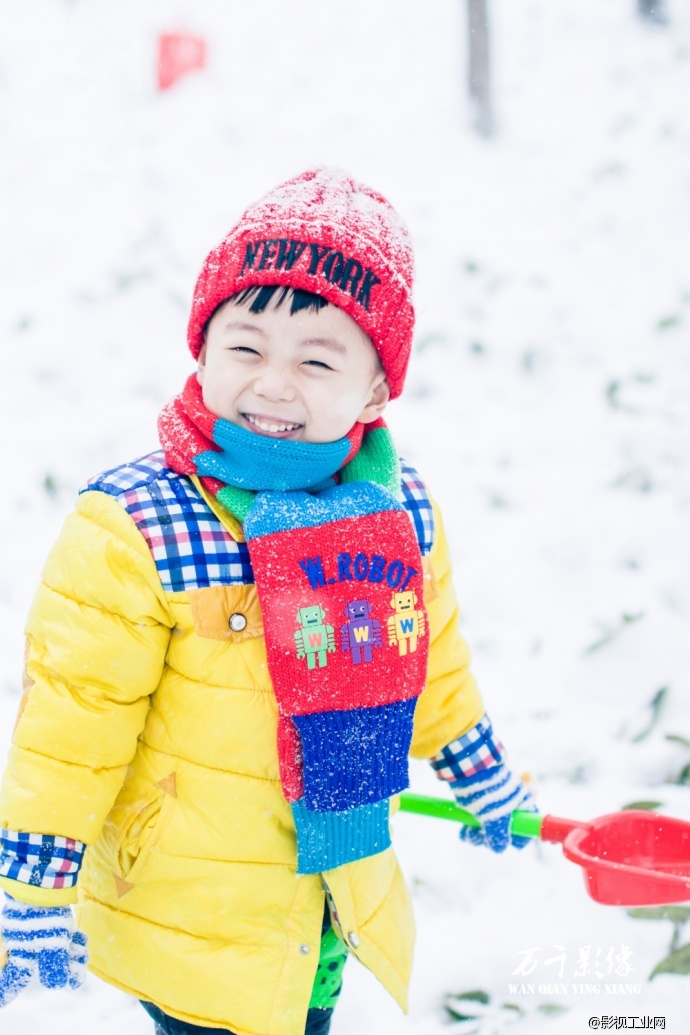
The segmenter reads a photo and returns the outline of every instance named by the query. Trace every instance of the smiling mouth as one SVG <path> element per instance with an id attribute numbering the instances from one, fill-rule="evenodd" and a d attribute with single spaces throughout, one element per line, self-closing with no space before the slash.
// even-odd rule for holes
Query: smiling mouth
<path id="1" fill-rule="evenodd" d="M 304 427 L 301 423 L 288 422 L 266 417 L 245 413 L 242 416 L 252 429 L 260 434 L 284 437 Z"/>

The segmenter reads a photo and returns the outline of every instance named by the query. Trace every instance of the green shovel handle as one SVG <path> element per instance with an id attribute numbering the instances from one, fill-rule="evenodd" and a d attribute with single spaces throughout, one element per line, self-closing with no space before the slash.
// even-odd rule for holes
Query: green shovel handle
<path id="1" fill-rule="evenodd" d="M 403 792 L 400 796 L 400 807 L 401 811 L 409 812 L 462 823 L 468 826 L 478 827 L 482 824 L 473 814 L 461 808 L 448 799 L 439 798 L 407 792 Z M 539 838 L 543 816 L 537 813 L 525 811 L 517 811 L 512 814 L 510 826 L 510 832 L 515 835 L 533 838 Z"/>

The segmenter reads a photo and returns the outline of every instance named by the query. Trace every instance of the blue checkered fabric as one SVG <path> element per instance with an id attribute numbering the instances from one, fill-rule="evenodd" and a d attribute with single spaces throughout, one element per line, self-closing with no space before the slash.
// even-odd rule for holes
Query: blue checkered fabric
<path id="1" fill-rule="evenodd" d="M 162 452 L 156 452 L 98 475 L 88 481 L 81 491 L 102 491 L 114 496 L 132 518 L 147 542 L 164 589 L 170 592 L 220 585 L 254 583 L 247 543 L 236 541 L 200 495 L 190 478 L 179 474 L 166 467 Z M 413 467 L 401 460 L 403 503 L 412 519 L 422 555 L 429 553 L 433 545 L 434 525 L 432 506 L 424 485 Z"/>
<path id="2" fill-rule="evenodd" d="M 93 488 L 117 497 L 123 492 L 148 484 L 160 476 L 171 475 L 175 477 L 179 477 L 166 466 L 162 450 L 142 456 L 135 460 L 104 471 L 90 478 L 80 490 L 80 494 Z"/>
<path id="3" fill-rule="evenodd" d="M 461 781 L 502 764 L 505 759 L 505 750 L 499 740 L 495 737 L 490 719 L 486 715 L 468 732 L 450 743 L 429 760 L 439 779 L 452 783 Z"/>
<path id="4" fill-rule="evenodd" d="M 412 519 L 422 555 L 426 555 L 431 551 L 434 540 L 434 519 L 432 505 L 425 486 L 421 480 L 415 468 L 401 458 L 401 477 L 402 503 L 408 511 Z"/>
<path id="5" fill-rule="evenodd" d="M 0 827 L 0 875 L 30 885 L 53 889 L 68 888 L 76 884 L 86 845 L 80 841 L 57 835 L 47 835 L 17 832 Z"/>
<path id="6" fill-rule="evenodd" d="M 254 582 L 246 543 L 236 541 L 203 499 L 190 479 L 166 467 L 162 452 L 157 452 L 97 476 L 89 481 L 82 491 L 95 490 L 107 492 L 115 497 L 132 518 L 147 542 L 164 589 L 173 592 L 216 585 L 243 584 Z"/>

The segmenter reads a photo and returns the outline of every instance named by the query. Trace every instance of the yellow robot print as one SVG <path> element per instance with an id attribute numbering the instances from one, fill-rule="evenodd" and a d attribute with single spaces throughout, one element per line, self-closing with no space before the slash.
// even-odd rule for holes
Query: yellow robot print
<path id="1" fill-rule="evenodd" d="M 397 645 L 400 657 L 417 651 L 418 640 L 426 634 L 426 620 L 424 611 L 417 609 L 418 597 L 412 590 L 393 594 L 390 604 L 395 613 L 388 618 L 387 623 L 388 640 L 389 646 Z"/>

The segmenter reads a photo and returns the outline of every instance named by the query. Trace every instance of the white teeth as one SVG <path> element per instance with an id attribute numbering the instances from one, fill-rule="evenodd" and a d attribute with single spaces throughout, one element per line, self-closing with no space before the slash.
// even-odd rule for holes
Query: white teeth
<path id="1" fill-rule="evenodd" d="M 250 415 L 246 415 L 248 421 L 261 430 L 273 433 L 296 430 L 301 425 L 297 424 L 276 424 L 263 421 Z"/>

